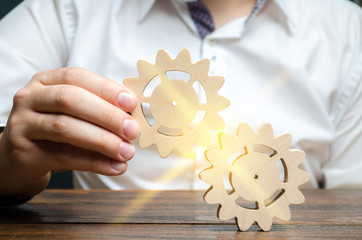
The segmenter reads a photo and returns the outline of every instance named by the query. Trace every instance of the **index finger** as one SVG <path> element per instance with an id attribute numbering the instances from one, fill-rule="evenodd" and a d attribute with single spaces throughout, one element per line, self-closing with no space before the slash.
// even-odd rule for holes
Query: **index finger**
<path id="1" fill-rule="evenodd" d="M 135 95 L 128 89 L 120 84 L 112 80 L 97 74 L 85 69 L 76 67 L 71 67 L 69 68 L 63 68 L 45 72 L 41 72 L 35 75 L 32 80 L 39 82 L 44 85 L 57 85 L 64 84 L 77 86 L 82 88 L 96 95 L 110 103 L 122 109 L 127 112 L 131 112 L 135 108 L 137 104 L 137 99 Z"/>

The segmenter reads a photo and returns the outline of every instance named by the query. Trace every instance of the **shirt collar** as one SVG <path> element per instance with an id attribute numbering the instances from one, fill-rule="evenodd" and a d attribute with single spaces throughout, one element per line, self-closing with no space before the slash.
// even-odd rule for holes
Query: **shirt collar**
<path id="1" fill-rule="evenodd" d="M 296 24 L 295 26 L 295 21 L 293 20 L 287 0 L 262 0 L 265 2 L 270 1 L 276 4 L 277 6 L 280 10 L 282 14 L 285 18 L 286 24 L 290 31 L 294 31 Z M 143 0 L 142 4 L 140 4 L 140 8 L 138 21 L 141 22 L 146 16 L 150 11 L 156 0 Z M 197 0 L 174 0 L 180 2 L 196 1 Z M 257 9 L 255 13 L 253 14 L 255 14 L 262 9 L 264 4 L 262 4 L 260 9 Z"/>
<path id="2" fill-rule="evenodd" d="M 146 16 L 150 11 L 156 0 L 143 0 L 141 4 L 140 3 L 139 12 L 138 22 L 141 22 Z"/>
<path id="3" fill-rule="evenodd" d="M 295 21 L 293 20 L 288 1 L 286 0 L 257 0 L 256 4 L 252 12 L 249 16 L 245 24 L 248 24 L 249 20 L 250 20 L 255 17 L 256 14 L 260 11 L 268 4 L 272 4 L 276 7 L 278 12 L 272 12 L 277 14 L 280 13 L 280 14 L 282 18 L 281 18 L 279 23 L 285 26 L 290 32 L 294 32 L 296 25 L 295 26 Z"/>
<path id="4" fill-rule="evenodd" d="M 296 28 L 296 22 L 294 18 L 293 20 L 293 14 L 292 16 L 291 10 L 289 4 L 290 3 L 286 0 L 272 0 L 270 1 L 274 1 L 277 6 L 278 6 L 285 18 L 285 20 L 288 26 L 289 30 L 293 32 Z M 269 0 L 265 0 L 267 1 Z"/>

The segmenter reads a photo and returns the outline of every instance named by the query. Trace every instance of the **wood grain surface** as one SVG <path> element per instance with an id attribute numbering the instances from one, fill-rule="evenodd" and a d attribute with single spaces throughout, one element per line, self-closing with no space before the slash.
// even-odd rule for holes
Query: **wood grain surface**
<path id="1" fill-rule="evenodd" d="M 349 190 L 303 190 L 307 201 L 301 205 L 291 205 L 292 218 L 290 222 L 275 221 L 270 232 L 261 232 L 258 227 L 254 226 L 247 232 L 238 232 L 234 221 L 221 222 L 216 218 L 217 205 L 205 204 L 202 198 L 203 192 L 195 191 L 121 191 L 99 190 L 86 191 L 80 190 L 46 190 L 29 202 L 18 207 L 12 208 L 0 208 L 0 239 L 161 239 L 293 239 L 362 239 L 362 190 Z"/>

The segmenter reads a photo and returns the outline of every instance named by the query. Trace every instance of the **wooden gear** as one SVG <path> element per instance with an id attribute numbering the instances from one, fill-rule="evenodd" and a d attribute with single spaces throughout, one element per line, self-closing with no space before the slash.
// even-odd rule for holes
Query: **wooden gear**
<path id="1" fill-rule="evenodd" d="M 159 50 L 157 55 L 155 65 L 142 60 L 138 61 L 139 78 L 129 78 L 124 80 L 124 85 L 135 93 L 139 101 L 139 103 L 131 115 L 139 122 L 141 134 L 139 140 L 139 147 L 144 148 L 156 144 L 160 157 L 166 158 L 174 148 L 184 156 L 189 156 L 192 152 L 194 144 L 199 144 L 206 147 L 210 147 L 209 130 L 222 130 L 225 126 L 224 120 L 216 113 L 229 105 L 229 101 L 216 93 L 224 83 L 224 78 L 217 76 L 208 76 L 209 64 L 209 60 L 204 59 L 192 64 L 189 50 L 183 49 L 175 59 L 171 59 L 167 52 L 163 50 Z M 190 74 L 190 78 L 186 81 L 175 79 L 168 79 L 166 73 L 169 71 L 180 71 Z M 198 80 L 207 95 L 207 103 L 203 104 L 199 102 L 199 97 L 192 85 Z M 161 78 L 161 83 L 155 87 L 150 97 L 145 97 L 144 92 L 148 84 L 157 76 Z M 153 126 L 146 119 L 142 103 L 146 103 L 150 105 L 150 110 L 155 121 Z M 195 117 L 199 110 L 205 112 L 204 117 L 195 128 L 191 128 L 190 124 Z"/>
<path id="2" fill-rule="evenodd" d="M 299 204 L 304 202 L 304 196 L 297 187 L 309 180 L 309 175 L 304 171 L 298 168 L 305 156 L 304 152 L 290 149 L 291 137 L 288 133 L 274 138 L 273 130 L 270 124 L 265 124 L 255 133 L 248 124 L 240 124 L 236 137 L 223 133 L 219 133 L 219 139 L 220 149 L 213 149 L 205 151 L 205 156 L 212 166 L 200 173 L 200 178 L 211 186 L 205 194 L 203 199 L 210 204 L 220 204 L 217 213 L 218 218 L 223 221 L 235 218 L 238 228 L 242 231 L 247 231 L 254 222 L 264 231 L 269 231 L 272 224 L 273 217 L 286 221 L 290 219 L 291 215 L 289 207 L 289 204 Z M 232 189 L 229 194 L 224 184 L 224 174 L 227 172 Z M 283 163 L 284 179 L 281 180 L 279 169 L 276 164 L 279 160 Z M 253 208 L 245 205 L 245 201 L 253 202 Z M 241 199 L 244 203 L 244 205 L 238 203 Z"/>

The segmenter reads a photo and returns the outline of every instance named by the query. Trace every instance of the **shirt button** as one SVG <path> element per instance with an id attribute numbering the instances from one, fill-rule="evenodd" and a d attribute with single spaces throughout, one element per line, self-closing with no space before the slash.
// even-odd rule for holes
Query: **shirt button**
<path id="1" fill-rule="evenodd" d="M 207 42 L 209 46 L 214 46 L 216 43 L 217 42 L 213 39 L 208 39 Z"/>

